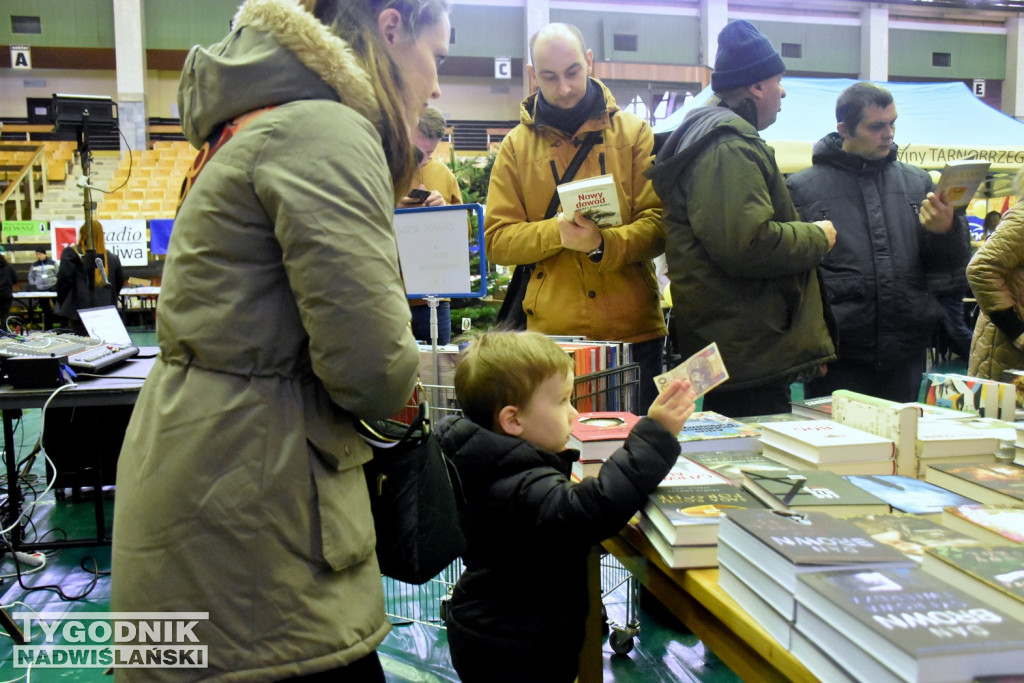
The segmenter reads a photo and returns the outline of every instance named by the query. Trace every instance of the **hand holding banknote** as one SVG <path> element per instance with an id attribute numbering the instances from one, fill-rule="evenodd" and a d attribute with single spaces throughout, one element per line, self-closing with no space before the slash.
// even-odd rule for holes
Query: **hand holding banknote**
<path id="1" fill-rule="evenodd" d="M 729 376 L 718 350 L 717 343 L 713 342 L 671 370 L 654 378 L 660 394 L 674 379 L 681 379 L 688 380 L 697 397 L 701 396 L 728 379 Z"/>

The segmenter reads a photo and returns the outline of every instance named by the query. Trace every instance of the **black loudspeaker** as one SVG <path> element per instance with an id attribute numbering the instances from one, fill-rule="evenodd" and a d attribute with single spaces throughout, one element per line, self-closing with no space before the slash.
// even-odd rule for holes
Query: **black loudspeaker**
<path id="1" fill-rule="evenodd" d="M 113 405 L 47 409 L 43 427 L 43 446 L 53 464 L 47 463 L 47 480 L 55 482 L 53 487 L 59 498 L 63 498 L 64 490 L 70 488 L 75 495 L 83 488 L 100 489 L 115 483 L 117 461 L 132 412 L 133 406 Z"/>

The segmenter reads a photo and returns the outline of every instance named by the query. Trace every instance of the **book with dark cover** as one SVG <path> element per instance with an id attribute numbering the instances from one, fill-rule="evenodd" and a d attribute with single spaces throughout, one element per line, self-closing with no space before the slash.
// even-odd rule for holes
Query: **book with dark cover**
<path id="1" fill-rule="evenodd" d="M 738 486 L 727 484 L 716 485 L 662 486 L 649 496 L 643 511 L 670 545 L 708 545 L 717 543 L 719 519 L 723 510 L 749 508 L 764 508 L 763 504 Z"/>
<path id="2" fill-rule="evenodd" d="M 745 471 L 746 476 L 741 485 L 770 507 L 800 511 L 813 510 L 835 516 L 843 516 L 863 514 L 877 514 L 889 512 L 889 505 L 877 497 L 848 481 L 842 476 L 828 471 L 803 469 L 780 475 L 766 475 L 755 470 Z"/>
<path id="3" fill-rule="evenodd" d="M 791 590 L 795 587 L 794 576 L 809 571 L 835 570 L 850 566 L 909 566 L 915 563 L 891 547 L 875 540 L 857 526 L 823 513 L 809 512 L 793 514 L 770 510 L 727 510 L 720 523 L 719 539 L 749 559 L 768 575 Z"/>
<path id="4" fill-rule="evenodd" d="M 943 508 L 942 523 L 988 543 L 1002 544 L 1008 541 L 1024 544 L 1024 505 L 1002 505 L 968 504 Z"/>
<path id="5" fill-rule="evenodd" d="M 861 528 L 875 540 L 891 546 L 913 560 L 921 562 L 927 548 L 942 546 L 974 546 L 981 545 L 981 541 L 930 519 L 911 514 L 882 514 L 878 515 L 864 515 L 845 518 L 845 520 Z"/>
<path id="6" fill-rule="evenodd" d="M 926 480 L 982 503 L 991 504 L 1020 505 L 1024 503 L 1024 467 L 1006 464 L 937 464 L 928 466 L 926 470 Z"/>
<path id="7" fill-rule="evenodd" d="M 791 401 L 791 409 L 793 413 L 804 417 L 808 419 L 822 419 L 826 420 L 831 419 L 832 411 L 832 396 L 825 396 L 795 401 Z"/>
<path id="8" fill-rule="evenodd" d="M 994 607 L 1024 622 L 1024 545 L 1008 544 L 996 546 L 950 547 L 942 546 L 928 549 L 922 564 L 923 569 L 978 596 Z"/>
<path id="9" fill-rule="evenodd" d="M 797 577 L 797 628 L 828 654 L 835 657 L 859 680 L 879 680 L 858 669 L 858 655 L 870 657 L 905 681 L 968 681 L 974 676 L 1018 671 L 1024 659 L 1024 624 L 992 608 L 984 601 L 916 568 L 849 569 L 835 572 L 806 573 Z M 832 628 L 827 634 L 822 628 L 805 628 L 801 625 L 807 611 Z"/>
<path id="10" fill-rule="evenodd" d="M 977 502 L 926 481 L 900 475 L 847 475 L 845 479 L 889 504 L 894 510 L 939 519 L 945 506 L 971 504 Z"/>
<path id="11" fill-rule="evenodd" d="M 689 453 L 686 457 L 726 477 L 731 481 L 738 483 L 742 481 L 743 475 L 742 471 L 746 469 L 779 474 L 792 471 L 794 468 L 778 462 L 756 451 L 708 451 Z"/>
<path id="12" fill-rule="evenodd" d="M 694 412 L 677 436 L 682 452 L 686 454 L 699 451 L 744 450 L 759 450 L 759 429 L 755 426 L 747 424 L 712 411 Z"/>

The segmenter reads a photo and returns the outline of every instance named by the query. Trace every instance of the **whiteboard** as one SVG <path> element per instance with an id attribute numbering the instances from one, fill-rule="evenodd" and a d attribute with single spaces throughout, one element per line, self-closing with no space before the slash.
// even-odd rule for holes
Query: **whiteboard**
<path id="1" fill-rule="evenodd" d="M 428 296 L 468 298 L 485 296 L 486 292 L 486 264 L 483 250 L 478 247 L 483 244 L 483 207 L 479 204 L 463 204 L 440 207 L 427 207 L 396 210 L 394 218 L 394 233 L 396 238 L 402 275 L 408 298 L 422 298 Z M 477 218 L 475 245 L 471 243 L 468 226 L 469 216 L 475 213 Z M 471 251 L 475 246 L 481 260 L 479 267 L 471 269 Z M 474 280 L 479 281 L 474 288 Z"/>

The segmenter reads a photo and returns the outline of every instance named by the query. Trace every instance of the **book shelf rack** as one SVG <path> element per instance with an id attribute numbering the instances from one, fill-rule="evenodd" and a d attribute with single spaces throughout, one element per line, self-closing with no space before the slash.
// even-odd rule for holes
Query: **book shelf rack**
<path id="1" fill-rule="evenodd" d="M 582 412 L 605 411 L 624 411 L 635 412 L 639 386 L 639 365 L 634 362 L 612 368 L 575 377 L 573 396 L 573 402 L 576 409 Z"/>

